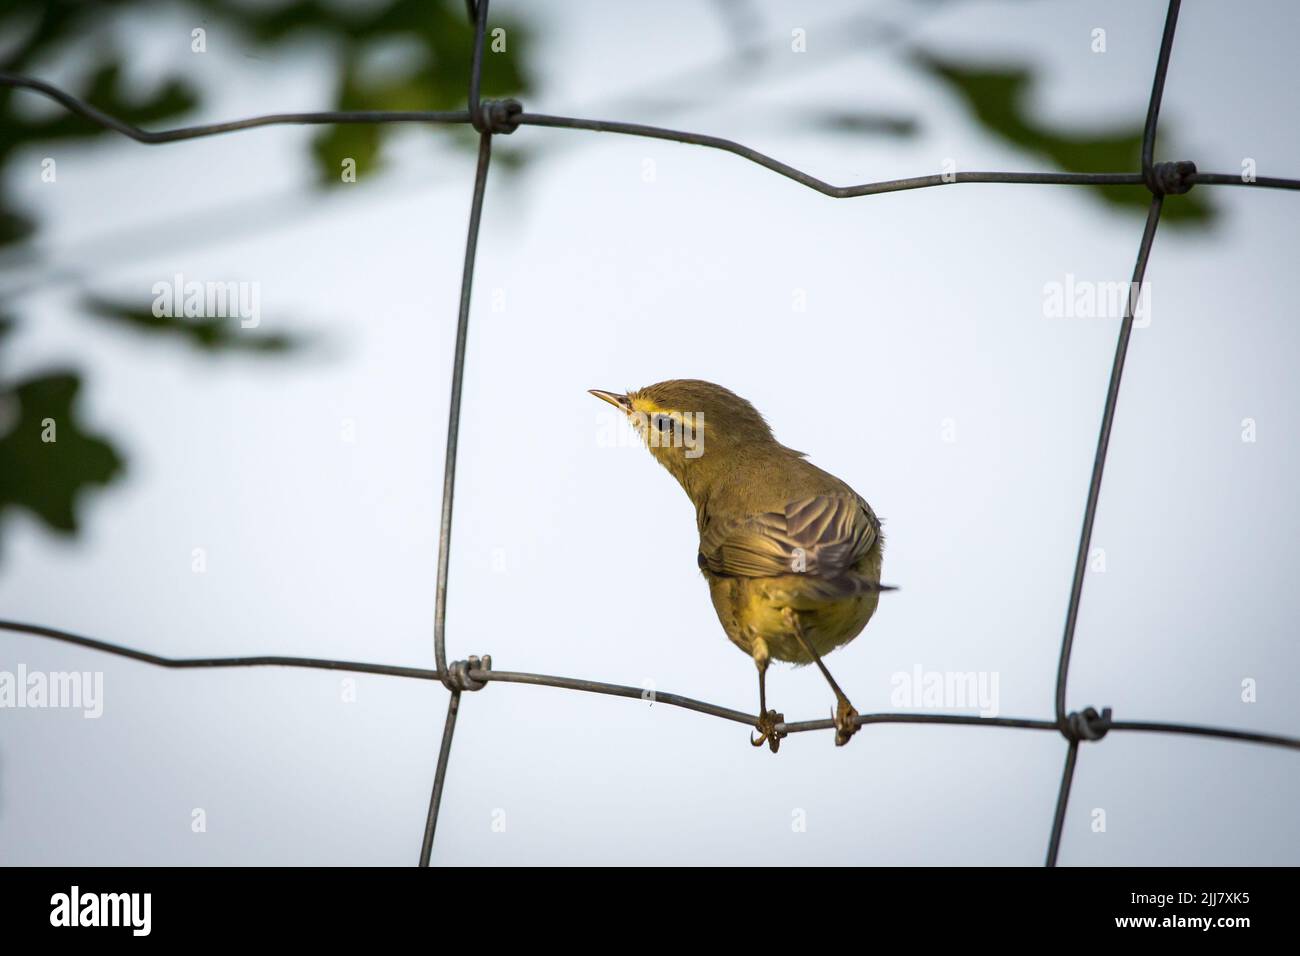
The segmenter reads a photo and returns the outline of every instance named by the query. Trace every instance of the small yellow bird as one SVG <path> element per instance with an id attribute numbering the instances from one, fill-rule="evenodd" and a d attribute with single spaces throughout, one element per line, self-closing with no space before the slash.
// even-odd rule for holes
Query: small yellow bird
<path id="1" fill-rule="evenodd" d="M 857 713 L 820 658 L 858 635 L 876 611 L 880 591 L 893 589 L 880 584 L 883 540 L 879 521 L 867 502 L 842 481 L 806 461 L 804 454 L 778 444 L 764 418 L 749 402 L 721 386 L 702 380 L 669 380 L 624 394 L 594 389 L 590 393 L 622 410 L 657 460 L 678 480 L 695 506 L 700 540 L 697 563 L 709 585 L 713 604 L 728 638 L 753 659 L 758 669 L 760 710 L 754 747 L 766 742 L 777 752 L 783 715 L 766 707 L 765 676 L 770 657 L 797 664 L 816 663 L 838 698 L 833 717 L 837 745 L 845 745 L 857 728 Z"/>

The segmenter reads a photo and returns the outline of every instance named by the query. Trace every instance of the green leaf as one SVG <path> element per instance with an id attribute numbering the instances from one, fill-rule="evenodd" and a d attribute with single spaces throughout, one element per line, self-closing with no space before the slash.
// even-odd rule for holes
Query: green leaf
<path id="1" fill-rule="evenodd" d="M 1140 167 L 1144 119 L 1140 118 L 1129 125 L 1092 135 L 1052 130 L 1040 124 L 1030 114 L 1027 106 L 1034 78 L 1027 69 L 975 68 L 941 60 L 925 54 L 918 54 L 915 61 L 933 76 L 942 80 L 961 95 L 981 125 L 995 136 L 1026 151 L 1045 156 L 1062 170 L 1088 173 L 1137 171 Z M 1166 199 L 1161 219 L 1176 223 L 1204 225 L 1212 221 L 1216 212 L 1201 193 L 1194 192 Z M 1138 186 L 1088 186 L 1090 190 L 1111 205 L 1144 215 L 1150 204 L 1150 193 Z M 1168 142 L 1169 130 L 1162 124 L 1161 142 Z"/>
<path id="2" fill-rule="evenodd" d="M 25 508 L 55 530 L 70 534 L 78 530 L 77 510 L 82 491 L 91 486 L 107 484 L 119 478 L 125 468 L 122 457 L 107 440 L 84 432 L 75 412 L 75 400 L 82 383 L 78 375 L 69 371 L 34 377 L 0 390 L 0 515 L 9 506 Z"/>
<path id="3" fill-rule="evenodd" d="M 914 117 L 891 113 L 847 110 L 801 113 L 797 118 L 816 128 L 835 133 L 851 134 L 856 136 L 879 135 L 910 137 L 917 133 L 920 124 Z"/>
<path id="4" fill-rule="evenodd" d="M 300 346 L 300 340 L 287 334 L 254 332 L 242 327 L 238 319 L 229 317 L 197 318 L 178 316 L 155 316 L 151 308 L 140 308 L 88 296 L 83 301 L 83 306 L 96 317 L 136 331 L 174 336 L 201 350 L 210 352 L 285 353 Z"/>
<path id="5" fill-rule="evenodd" d="M 201 6 L 233 24 L 255 43 L 271 48 L 297 35 L 318 38 L 340 48 L 339 67 L 331 109 L 345 111 L 446 111 L 466 108 L 474 32 L 462 0 L 393 0 L 387 3 L 337 4 L 314 0 L 297 0 L 270 8 L 228 0 L 201 0 Z M 324 187 L 341 185 L 343 160 L 354 160 L 358 182 L 383 168 L 383 147 L 395 133 L 411 124 L 336 124 L 322 127 L 311 139 L 317 184 Z M 520 51 L 528 49 L 529 31 L 517 21 L 490 15 L 480 91 L 485 99 L 524 95 L 530 87 Z M 436 134 L 473 149 L 478 137 L 466 124 L 438 130 Z M 493 50 L 496 30 L 504 30 L 505 51 Z M 382 77 L 369 68 L 376 60 L 383 60 Z M 402 46 L 403 56 L 386 56 L 396 46 Z"/>

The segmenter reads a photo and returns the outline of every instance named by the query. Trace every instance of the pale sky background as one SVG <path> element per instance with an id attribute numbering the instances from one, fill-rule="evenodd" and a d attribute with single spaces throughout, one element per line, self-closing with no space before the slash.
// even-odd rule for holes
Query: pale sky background
<path id="1" fill-rule="evenodd" d="M 1049 718 L 1070 577 L 1118 320 L 1044 318 L 1044 282 L 1129 279 L 1143 223 L 1079 188 L 971 185 L 834 201 L 724 152 L 611 135 L 523 127 L 513 138 L 534 153 L 523 174 L 493 173 L 487 189 L 468 350 L 448 616 L 448 656 L 490 653 L 497 668 L 643 684 L 754 712 L 755 667 L 724 638 L 696 568 L 693 511 L 679 487 L 639 447 L 601 447 L 600 405 L 585 392 L 695 376 L 722 382 L 763 409 L 779 438 L 852 484 L 886 521 L 885 580 L 898 585 L 862 636 L 826 661 L 861 712 L 890 710 L 891 674 L 912 669 L 996 672 L 1002 715 Z M 40 149 L 9 165 L 4 186 L 42 221 L 37 264 L 0 260 L 0 288 L 23 319 L 2 358 L 6 376 L 74 363 L 87 373 L 81 412 L 125 450 L 130 476 L 84 500 L 82 536 L 60 541 L 23 513 L 4 516 L 0 613 L 173 656 L 281 654 L 431 666 L 436 543 L 450 365 L 474 158 L 440 130 L 404 130 L 386 176 L 324 195 L 312 190 L 306 128 L 273 128 L 153 148 L 114 138 L 58 151 L 58 184 L 39 183 Z M 1113 706 L 1116 716 L 1300 733 L 1296 482 L 1300 461 L 1295 193 L 1218 187 L 1213 229 L 1160 228 L 1150 262 L 1153 322 L 1133 335 L 1094 538 L 1107 570 L 1088 574 L 1069 686 L 1070 708 Z M 433 859 L 436 864 L 1041 864 L 1066 745 L 1056 734 L 992 728 L 871 726 L 838 750 L 829 732 L 791 736 L 776 755 L 749 748 L 747 728 L 668 706 L 501 683 L 464 696 Z M 0 711 L 0 862 L 12 864 L 413 864 L 417 858 L 448 694 L 439 684 L 360 675 L 356 703 L 341 702 L 339 673 L 279 669 L 172 672 L 24 636 L 0 634 L 0 668 L 104 671 L 106 712 Z M 953 94 L 908 64 L 913 47 L 1035 67 L 1034 114 L 1045 123 L 1097 131 L 1143 118 L 1165 3 L 954 3 L 928 15 L 906 42 L 837 50 L 834 24 L 860 5 L 760 3 L 759 32 L 773 55 L 755 76 L 703 88 L 672 79 L 725 58 L 734 40 L 713 4 L 680 1 L 644 7 L 575 2 L 492 5 L 534 26 L 532 110 L 661 124 L 734 138 L 837 184 L 931 174 L 950 156 L 960 169 L 1050 170 L 1050 162 L 991 139 Z M 1081 750 L 1060 857 L 1061 864 L 1300 864 L 1300 754 L 1272 747 L 1118 732 Z M 1232 173 L 1250 156 L 1262 175 L 1300 176 L 1293 3 L 1185 3 L 1165 94 L 1158 156 Z M 201 59 L 188 52 L 194 16 L 169 5 L 119 26 L 141 87 L 179 64 L 210 92 L 195 122 L 326 106 L 330 57 L 306 46 L 258 60 L 215 30 Z M 263 329 L 309 335 L 313 346 L 290 358 L 204 355 L 90 320 L 77 304 L 85 292 L 149 301 L 150 286 L 173 275 L 261 282 Z M 922 125 L 912 139 L 820 133 L 792 120 L 811 108 L 913 113 Z M 769 702 L 793 721 L 828 716 L 834 699 L 814 669 L 770 671 Z M 926 6 L 879 2 L 881 16 L 907 20 Z M 791 28 L 808 30 L 808 53 L 789 53 Z M 191 573 L 192 548 L 207 549 L 208 573 Z M 1107 29 L 1107 53 L 1089 50 L 1096 26 Z M 45 79 L 71 76 L 72 62 L 48 64 Z M 207 833 L 190 832 L 192 809 L 206 810 Z M 1258 702 L 1241 702 L 1245 678 L 1258 681 Z"/>

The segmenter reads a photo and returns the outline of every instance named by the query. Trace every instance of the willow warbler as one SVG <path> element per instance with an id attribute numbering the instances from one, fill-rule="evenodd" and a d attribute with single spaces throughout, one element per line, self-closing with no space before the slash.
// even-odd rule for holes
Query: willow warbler
<path id="1" fill-rule="evenodd" d="M 777 752 L 783 715 L 766 707 L 765 674 L 770 659 L 818 666 L 838 699 L 833 715 L 837 745 L 845 745 L 855 731 L 857 713 L 820 658 L 859 635 L 874 613 L 881 589 L 882 535 L 879 521 L 867 502 L 844 482 L 809 463 L 804 454 L 780 445 L 754 405 L 723 387 L 703 380 L 670 380 L 624 394 L 592 389 L 590 393 L 622 410 L 654 456 L 678 480 L 696 508 L 700 539 L 697 563 L 709 585 L 712 601 L 727 637 L 754 660 L 758 670 L 760 711 L 754 747 L 766 742 Z"/>

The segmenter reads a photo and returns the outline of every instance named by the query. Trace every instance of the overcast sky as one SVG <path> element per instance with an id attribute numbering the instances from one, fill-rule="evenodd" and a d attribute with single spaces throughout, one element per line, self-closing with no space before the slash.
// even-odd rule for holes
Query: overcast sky
<path id="1" fill-rule="evenodd" d="M 755 667 L 723 637 L 696 567 L 692 506 L 642 448 L 609 446 L 591 387 L 622 389 L 680 376 L 712 379 L 753 400 L 784 442 L 850 483 L 885 520 L 887 594 L 864 635 L 826 660 L 860 712 L 892 710 L 900 673 L 996 674 L 1001 715 L 1050 718 L 1062 624 L 1118 319 L 1047 317 L 1045 284 L 1128 280 L 1143 221 L 1077 187 L 969 185 L 834 201 L 724 152 L 611 135 L 524 127 L 513 138 L 533 156 L 522 173 L 493 172 L 487 189 L 468 348 L 447 627 L 449 656 L 491 653 L 495 667 L 643 685 L 756 711 Z M 113 138 L 58 151 L 58 185 L 39 183 L 40 149 L 8 165 L 5 187 L 41 219 L 40 263 L 0 273 L 22 322 L 2 357 L 6 376 L 72 364 L 86 371 L 81 412 L 124 449 L 129 477 L 83 501 L 84 534 L 70 543 L 14 511 L 4 516 L 0 613 L 172 656 L 290 654 L 431 667 L 437 529 L 449 380 L 473 157 L 440 130 L 404 130 L 386 176 L 318 194 L 303 128 L 273 128 L 153 148 Z M 1300 461 L 1295 193 L 1204 189 L 1219 215 L 1207 230 L 1161 225 L 1150 262 L 1151 323 L 1133 334 L 1093 543 L 1105 557 L 1087 577 L 1069 685 L 1069 708 L 1113 706 L 1117 719 L 1174 720 L 1294 734 L 1300 725 L 1295 485 Z M 744 726 L 645 702 L 499 683 L 462 699 L 434 863 L 1041 864 L 1066 745 L 1056 733 L 973 727 L 867 726 L 842 750 L 827 732 L 789 737 L 778 755 L 750 748 Z M 352 702 L 338 673 L 278 669 L 172 672 L 32 638 L 0 634 L 0 669 L 103 672 L 103 717 L 67 710 L 0 710 L 0 862 L 13 863 L 411 864 L 416 862 L 448 694 L 439 684 L 358 675 Z M 1164 3 L 954 3 L 920 17 L 902 2 L 872 5 L 912 28 L 905 41 L 845 49 L 835 26 L 859 4 L 757 4 L 756 34 L 771 56 L 751 77 L 675 80 L 726 58 L 736 41 L 713 4 L 677 2 L 642 8 L 576 2 L 492 5 L 535 26 L 533 110 L 662 124 L 734 138 L 837 184 L 973 169 L 1050 170 L 1050 161 L 997 141 L 910 59 L 916 49 L 1034 67 L 1033 115 L 1044 124 L 1089 133 L 1142 121 L 1164 17 Z M 1081 750 L 1061 852 L 1062 864 L 1300 864 L 1300 754 L 1271 747 L 1118 732 Z M 1251 157 L 1262 175 L 1300 176 L 1300 131 L 1294 123 L 1296 7 L 1283 1 L 1184 5 L 1165 95 L 1158 155 L 1233 174 Z M 209 91 L 198 122 L 327 105 L 330 59 L 307 47 L 256 60 L 214 30 L 200 68 L 187 48 L 194 17 L 177 6 L 119 26 L 140 85 L 180 65 Z M 310 345 L 291 357 L 212 356 L 96 323 L 78 305 L 85 292 L 149 303 L 153 284 L 174 276 L 260 283 L 262 331 L 302 334 Z M 834 699 L 816 671 L 773 666 L 768 701 L 791 720 L 828 717 Z M 834 134 L 799 121 L 810 108 L 914 116 L 914 137 Z M 792 29 L 807 30 L 807 53 L 790 51 Z"/>

